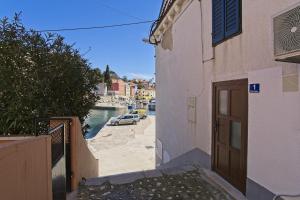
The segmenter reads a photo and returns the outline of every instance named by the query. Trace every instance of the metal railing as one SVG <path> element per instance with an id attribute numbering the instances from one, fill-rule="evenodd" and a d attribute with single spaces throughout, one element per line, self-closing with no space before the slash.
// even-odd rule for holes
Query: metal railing
<path id="1" fill-rule="evenodd" d="M 65 153 L 65 136 L 64 129 L 65 127 L 63 123 L 55 128 L 50 130 L 49 133 L 49 134 L 51 137 L 52 163 L 52 168 L 54 168 L 57 163 L 64 157 Z"/>
<path id="2" fill-rule="evenodd" d="M 53 199 L 56 200 L 61 200 L 66 199 L 66 169 L 65 148 L 65 127 L 63 123 L 58 126 L 50 130 L 48 134 L 51 136 L 51 146 L 52 168 L 52 185 Z"/>
<path id="3" fill-rule="evenodd" d="M 65 199 L 66 193 L 71 191 L 71 178 L 72 174 L 71 169 L 71 137 L 70 130 L 71 118 L 38 118 L 34 120 L 35 134 L 36 136 L 45 135 L 51 135 L 51 154 L 52 162 L 51 160 L 52 168 L 52 177 L 53 199 L 56 200 Z"/>

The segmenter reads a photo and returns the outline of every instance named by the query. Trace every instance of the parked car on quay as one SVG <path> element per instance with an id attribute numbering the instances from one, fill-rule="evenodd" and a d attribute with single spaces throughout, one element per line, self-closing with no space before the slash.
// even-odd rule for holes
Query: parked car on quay
<path id="1" fill-rule="evenodd" d="M 140 120 L 138 115 L 130 114 L 125 114 L 127 115 L 122 115 L 116 118 L 113 118 L 110 123 L 113 125 L 117 126 L 118 125 L 122 125 L 131 124 L 136 125 L 139 120 Z"/>
<path id="2" fill-rule="evenodd" d="M 135 121 L 138 122 L 140 121 L 140 116 L 137 114 L 132 114 L 134 118 Z"/>
<path id="3" fill-rule="evenodd" d="M 147 110 L 145 109 L 137 109 L 132 111 L 131 110 L 130 114 L 135 114 L 139 115 L 140 120 L 141 119 L 143 119 L 147 118 Z"/>

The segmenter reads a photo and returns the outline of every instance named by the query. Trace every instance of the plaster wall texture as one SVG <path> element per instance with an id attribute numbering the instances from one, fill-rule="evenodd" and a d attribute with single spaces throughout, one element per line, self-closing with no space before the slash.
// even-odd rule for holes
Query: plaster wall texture
<path id="1" fill-rule="evenodd" d="M 41 137 L 23 138 L 1 138 L 0 140 L 12 141 L 0 144 L 0 189 L 1 199 L 17 200 L 21 199 L 28 200 L 37 200 L 39 199 L 52 200 L 52 189 L 51 166 L 51 140 L 50 136 L 39 136 Z"/>
<path id="2" fill-rule="evenodd" d="M 73 175 L 72 176 L 72 190 L 76 190 L 77 189 L 79 184 L 83 177 L 85 178 L 89 178 L 96 177 L 99 175 L 99 171 L 98 165 L 99 167 L 99 161 L 95 158 L 90 150 L 89 150 L 87 142 L 83 137 L 82 132 L 81 124 L 78 118 L 79 117 L 72 117 L 72 121 L 70 129 L 71 133 L 71 163 Z"/>
<path id="3" fill-rule="evenodd" d="M 293 194 L 300 191 L 300 172 L 299 174 L 300 163 L 300 92 L 282 92 L 282 67 L 274 67 L 250 72 L 248 76 L 249 80 L 254 83 L 259 82 L 261 85 L 261 92 L 258 94 L 249 94 L 248 145 L 248 177 L 268 189 L 274 193 L 289 194 Z"/>
<path id="4" fill-rule="evenodd" d="M 300 0 L 274 0 L 242 1 L 242 33 L 220 44 L 213 48 L 211 39 L 212 25 L 211 0 L 204 0 L 200 1 L 192 0 L 176 19 L 171 28 L 172 37 L 168 36 L 168 42 L 172 42 L 171 48 L 163 48 L 160 44 L 156 48 L 156 79 L 157 87 L 156 91 L 157 101 L 157 139 L 163 143 L 162 147 L 171 160 L 195 148 L 198 148 L 211 155 L 212 82 L 247 78 L 249 83 L 260 83 L 262 88 L 260 94 L 249 94 L 248 139 L 248 177 L 275 193 L 295 193 L 300 190 L 300 179 L 298 170 L 300 166 L 300 106 L 299 77 L 300 65 L 274 61 L 273 50 L 273 28 L 272 17 L 294 5 Z M 190 97 L 196 97 L 196 124 L 188 122 L 188 109 L 187 102 Z M 298 77 L 292 81 L 293 92 L 289 92 L 284 86 L 286 82 L 285 78 L 287 74 L 292 74 L 293 78 Z"/>
<path id="5" fill-rule="evenodd" d="M 196 136 L 195 131 L 192 131 L 192 125 L 187 123 L 187 100 L 189 96 L 196 96 L 200 94 L 202 81 L 200 78 L 202 74 L 201 59 L 201 37 L 197 37 L 197 34 L 201 32 L 200 20 L 192 20 L 197 24 L 191 24 L 190 19 L 200 19 L 200 14 L 198 6 L 192 6 L 190 11 L 183 14 L 172 27 L 173 41 L 173 51 L 165 50 L 160 47 L 156 48 L 156 80 L 157 88 L 156 86 L 157 110 L 157 138 L 164 142 L 164 151 L 166 149 L 172 159 L 192 149 L 196 145 L 195 142 Z M 199 4 L 195 0 L 195 5 Z"/>

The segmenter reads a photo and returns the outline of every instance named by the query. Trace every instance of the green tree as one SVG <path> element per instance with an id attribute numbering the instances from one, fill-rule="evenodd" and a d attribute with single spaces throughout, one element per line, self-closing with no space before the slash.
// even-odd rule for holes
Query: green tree
<path id="1" fill-rule="evenodd" d="M 93 106 L 97 98 L 94 92 L 96 86 L 100 81 L 99 71 L 96 69 L 92 69 L 88 61 L 82 57 L 78 50 L 72 45 L 67 44 L 61 36 L 50 33 L 42 34 L 33 30 L 26 30 L 20 20 L 19 13 L 11 20 L 4 18 L 0 20 L 0 134 L 4 135 L 9 134 L 32 134 L 34 129 L 34 124 L 33 122 L 35 118 L 46 118 L 54 116 L 78 116 L 82 122 L 85 117 Z"/>
<path id="2" fill-rule="evenodd" d="M 93 70 L 94 72 L 95 77 L 96 75 L 95 79 L 97 77 L 98 78 L 100 82 L 104 82 L 104 77 L 100 69 L 98 68 L 96 68 Z"/>
<path id="3" fill-rule="evenodd" d="M 110 71 L 109 64 L 108 66 L 107 64 L 106 69 L 104 73 L 104 81 L 107 85 L 107 88 L 110 89 L 112 85 L 112 83 Z"/>

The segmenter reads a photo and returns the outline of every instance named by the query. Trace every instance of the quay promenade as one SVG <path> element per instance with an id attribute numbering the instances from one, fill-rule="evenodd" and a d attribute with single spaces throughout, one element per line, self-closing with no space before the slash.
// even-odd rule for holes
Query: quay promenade
<path id="1" fill-rule="evenodd" d="M 99 176 L 105 176 L 133 172 L 137 171 L 150 170 L 155 168 L 155 116 L 149 116 L 145 120 L 141 120 L 137 125 L 110 126 L 108 122 L 100 131 L 94 138 L 88 140 L 88 144 L 90 149 L 96 158 L 99 159 Z"/>

